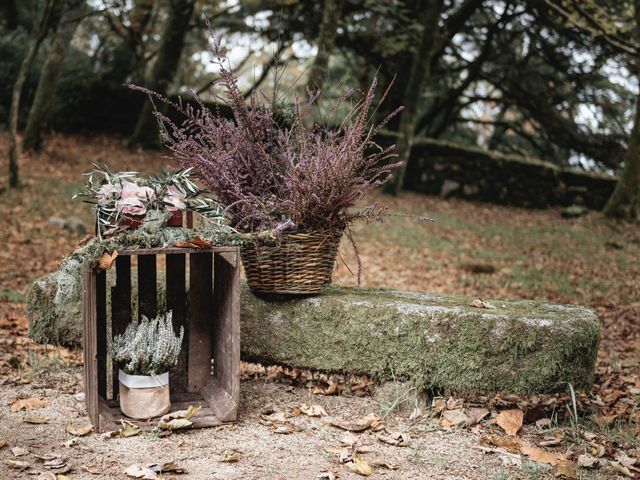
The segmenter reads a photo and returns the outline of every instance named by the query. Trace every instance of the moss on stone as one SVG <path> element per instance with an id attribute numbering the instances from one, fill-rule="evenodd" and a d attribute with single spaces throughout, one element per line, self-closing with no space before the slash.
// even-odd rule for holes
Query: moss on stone
<path id="1" fill-rule="evenodd" d="M 241 312 L 241 337 L 242 355 L 245 360 L 266 361 L 297 367 L 340 372 L 366 373 L 381 381 L 396 380 L 409 382 L 418 389 L 433 387 L 462 391 L 550 392 L 564 389 L 569 382 L 578 389 L 591 386 L 599 339 L 599 321 L 594 311 L 583 307 L 528 301 L 492 300 L 495 309 L 471 308 L 469 298 L 378 289 L 353 288 L 334 286 L 321 296 L 275 302 L 258 299 L 243 285 Z M 66 344 L 80 344 L 82 332 L 79 298 L 63 307 L 54 303 L 55 281 L 50 275 L 36 282 L 29 293 L 30 335 L 37 341 L 55 341 Z M 159 296 L 165 295 L 160 281 Z"/>
<path id="2" fill-rule="evenodd" d="M 340 287 L 333 287 L 323 296 L 274 304 L 248 295 L 243 296 L 242 316 L 242 349 L 246 358 L 276 362 L 299 367 L 370 374 L 380 380 L 409 380 L 418 388 L 436 387 L 461 391 L 498 390 L 514 392 L 541 392 L 561 390 L 570 382 L 577 388 L 587 388 L 591 385 L 599 337 L 599 321 L 593 310 L 574 306 L 558 306 L 544 303 L 501 300 L 492 301 L 497 309 L 480 309 L 469 306 L 469 298 Z"/>

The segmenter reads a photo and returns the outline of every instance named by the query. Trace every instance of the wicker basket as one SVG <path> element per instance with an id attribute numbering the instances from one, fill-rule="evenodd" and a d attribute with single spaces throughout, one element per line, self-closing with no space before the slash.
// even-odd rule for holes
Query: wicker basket
<path id="1" fill-rule="evenodd" d="M 255 293 L 266 295 L 304 295 L 320 293 L 330 285 L 332 273 L 336 258 L 337 251 L 343 231 L 328 232 L 316 231 L 302 233 L 284 234 L 277 244 L 268 244 L 257 242 L 245 245 L 241 249 L 241 257 L 250 289 Z"/>

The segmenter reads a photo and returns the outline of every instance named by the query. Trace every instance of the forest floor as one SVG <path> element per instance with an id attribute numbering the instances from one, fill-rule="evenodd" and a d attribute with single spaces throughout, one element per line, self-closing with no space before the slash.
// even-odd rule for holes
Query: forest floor
<path id="1" fill-rule="evenodd" d="M 84 235 L 65 230 L 49 222 L 50 217 L 78 217 L 89 232 L 93 221 L 88 206 L 70 199 L 93 162 L 107 163 L 113 170 L 128 169 L 150 172 L 172 163 L 157 153 L 129 152 L 117 138 L 53 137 L 41 154 L 22 157 L 23 189 L 0 192 L 0 405 L 0 478 L 22 478 L 26 473 L 41 471 L 66 475 L 71 478 L 127 478 L 124 470 L 132 464 L 173 462 L 188 472 L 181 478 L 360 478 L 351 470 L 373 465 L 373 478 L 502 479 L 569 478 L 640 478 L 640 231 L 637 226 L 605 221 L 596 211 L 577 219 L 562 219 L 559 209 L 527 210 L 405 193 L 396 198 L 374 195 L 372 200 L 388 204 L 392 212 L 431 216 L 433 224 L 405 217 L 391 217 L 383 224 L 359 225 L 353 228 L 364 267 L 362 285 L 465 295 L 484 298 L 501 297 L 544 299 L 558 302 L 584 304 L 596 309 L 602 321 L 602 336 L 594 386 L 590 392 L 578 392 L 574 403 L 569 386 L 565 394 L 522 397 L 502 395 L 460 399 L 455 392 L 441 392 L 424 411 L 390 410 L 367 395 L 321 395 L 335 378 L 305 384 L 286 371 L 244 366 L 240 423 L 220 428 L 161 435 L 145 432 L 129 438 L 105 439 L 96 434 L 76 437 L 65 426 L 87 423 L 82 403 L 81 352 L 33 343 L 28 339 L 25 296 L 30 281 L 57 268 L 60 261 Z M 357 436 L 359 446 L 349 447 L 355 438 L 330 424 L 330 418 L 356 419 L 373 412 L 381 421 Z M 333 281 L 344 284 L 356 284 L 354 255 L 345 241 Z M 408 435 L 407 446 L 393 446 L 381 440 L 399 432 Z M 6 172 L 7 143 L 6 136 L 0 137 L 0 173 Z M 299 407 L 304 404 L 324 407 L 320 418 L 304 415 Z M 525 419 L 516 436 L 505 437 L 503 425 L 520 427 L 519 414 Z M 490 411 L 484 420 L 469 419 L 484 407 Z M 358 461 L 348 460 L 355 448 Z M 0 176 L 1 190 L 7 177 Z"/>

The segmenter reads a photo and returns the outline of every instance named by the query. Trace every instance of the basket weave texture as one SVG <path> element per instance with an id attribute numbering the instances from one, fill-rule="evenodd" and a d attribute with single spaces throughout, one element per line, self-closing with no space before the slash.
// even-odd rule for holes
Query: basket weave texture
<path id="1" fill-rule="evenodd" d="M 240 249 L 242 261 L 249 286 L 253 292 L 261 294 L 300 295 L 320 293 L 331 284 L 331 278 L 341 237 L 343 231 L 315 231 L 284 234 L 277 244 L 268 244 L 257 242 L 244 245 Z"/>

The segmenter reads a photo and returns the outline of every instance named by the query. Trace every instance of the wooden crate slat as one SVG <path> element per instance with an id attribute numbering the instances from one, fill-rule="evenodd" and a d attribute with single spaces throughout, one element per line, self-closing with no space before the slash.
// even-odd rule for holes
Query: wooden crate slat
<path id="1" fill-rule="evenodd" d="M 116 259 L 116 285 L 112 287 L 111 296 L 111 317 L 112 335 L 116 335 L 124 333 L 128 324 L 131 320 L 132 309 L 131 296 L 131 289 L 132 285 L 131 274 L 131 257 L 120 255 Z M 118 367 L 114 364 L 112 367 L 112 381 L 113 389 L 112 398 L 117 398 L 119 392 L 118 371 Z"/>
<path id="2" fill-rule="evenodd" d="M 138 307 L 139 319 L 144 315 L 149 318 L 155 317 L 157 313 L 157 282 L 156 259 L 155 254 L 143 255 L 138 255 Z"/>
<path id="3" fill-rule="evenodd" d="M 97 381 L 98 373 L 97 350 L 96 313 L 96 307 L 95 303 L 96 295 L 96 277 L 94 273 L 91 269 L 86 269 L 84 274 L 83 285 L 84 298 L 83 305 L 83 313 L 84 333 L 83 338 L 84 372 L 85 401 L 89 418 L 95 426 L 99 428 L 98 396 L 98 388 Z"/>
<path id="4" fill-rule="evenodd" d="M 187 390 L 191 392 L 199 391 L 210 380 L 211 374 L 212 343 L 211 334 L 212 325 L 214 321 L 213 308 L 213 253 L 191 253 L 190 258 L 190 268 L 188 322 L 188 377 Z"/>
<path id="5" fill-rule="evenodd" d="M 240 313 L 239 309 L 240 293 L 240 275 L 237 266 L 237 252 L 235 258 L 229 258 L 229 254 L 217 254 L 214 259 L 214 303 L 216 314 L 216 319 L 213 332 L 214 382 L 210 382 L 202 392 L 215 414 L 223 421 L 236 419 L 239 400 L 240 336 Z"/>
<path id="6" fill-rule="evenodd" d="M 167 310 L 172 312 L 173 326 L 176 333 L 178 333 L 182 325 L 185 329 L 185 338 L 188 338 L 188 332 L 186 320 L 186 310 L 187 306 L 186 289 L 186 255 L 183 253 L 179 254 L 166 254 L 166 294 Z M 176 392 L 185 391 L 187 386 L 187 370 L 188 350 L 183 348 L 180 353 L 176 367 L 170 371 L 170 382 L 172 390 Z"/>
<path id="7" fill-rule="evenodd" d="M 107 334 L 106 311 L 106 272 L 100 269 L 96 272 L 95 283 L 95 301 L 96 341 L 97 369 L 98 377 L 98 395 L 105 397 L 107 390 L 107 371 L 106 367 L 107 353 Z"/>

